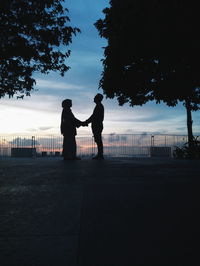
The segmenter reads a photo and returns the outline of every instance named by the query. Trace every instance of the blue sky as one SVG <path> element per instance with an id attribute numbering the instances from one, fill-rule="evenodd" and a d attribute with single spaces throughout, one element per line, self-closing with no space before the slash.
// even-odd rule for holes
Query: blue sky
<path id="1" fill-rule="evenodd" d="M 71 98 L 73 102 L 72 110 L 74 114 L 78 119 L 83 120 L 87 119 L 91 114 L 94 107 L 93 98 L 95 94 L 102 91 L 98 89 L 99 80 L 101 76 L 102 66 L 103 51 L 102 47 L 106 46 L 106 41 L 99 37 L 98 33 L 93 24 L 103 15 L 102 10 L 109 5 L 109 0 L 66 0 L 66 6 L 69 10 L 69 16 L 71 20 L 71 25 L 81 28 L 81 33 L 74 37 L 72 45 L 69 47 L 72 52 L 70 57 L 66 63 L 72 68 L 66 73 L 65 77 L 61 77 L 58 73 L 51 73 L 48 75 L 42 75 L 36 72 L 35 77 L 37 82 L 36 91 L 32 93 L 31 97 L 27 97 L 22 100 L 14 98 L 10 99 L 6 97 L 1 100 L 0 116 L 1 126 L 1 134 L 29 134 L 33 135 L 44 134 L 60 134 L 60 126 L 61 102 L 66 98 Z M 149 133 L 176 134 L 186 134 L 186 113 L 185 108 L 181 104 L 174 108 L 167 107 L 163 104 L 157 105 L 154 103 L 149 103 L 141 107 L 135 107 L 133 108 L 126 105 L 120 107 L 115 99 L 108 99 L 104 98 L 105 113 L 104 134 L 115 133 L 136 133 L 134 134 L 145 132 Z M 193 128 L 195 133 L 200 132 L 199 120 L 200 116 L 199 112 L 193 113 L 194 126 Z M 79 134 L 91 134 L 90 126 L 77 129 Z"/>

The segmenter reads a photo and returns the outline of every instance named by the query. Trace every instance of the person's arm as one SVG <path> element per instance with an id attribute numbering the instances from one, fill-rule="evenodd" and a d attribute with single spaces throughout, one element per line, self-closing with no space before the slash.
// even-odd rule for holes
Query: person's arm
<path id="1" fill-rule="evenodd" d="M 74 125 L 78 128 L 81 126 L 88 126 L 88 124 L 84 122 L 83 122 L 78 119 L 72 114 L 73 116 Z"/>
<path id="2" fill-rule="evenodd" d="M 74 116 L 75 121 L 74 119 L 75 125 L 78 129 L 82 124 L 82 122 L 76 118 Z"/>
<path id="3" fill-rule="evenodd" d="M 104 109 L 102 105 L 96 105 L 95 109 L 94 109 L 93 113 L 85 122 L 89 123 L 94 122 L 102 122 L 104 118 Z"/>
<path id="4" fill-rule="evenodd" d="M 91 116 L 86 120 L 85 119 L 85 123 L 89 124 L 90 123 L 94 120 L 96 107 L 95 108 Z"/>
<path id="5" fill-rule="evenodd" d="M 86 121 L 85 119 L 85 123 L 89 124 L 90 123 L 92 122 L 93 118 L 93 113 Z"/>

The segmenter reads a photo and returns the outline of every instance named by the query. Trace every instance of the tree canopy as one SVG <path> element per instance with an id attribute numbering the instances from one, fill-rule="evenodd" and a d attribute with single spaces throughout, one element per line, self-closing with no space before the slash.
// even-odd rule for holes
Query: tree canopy
<path id="1" fill-rule="evenodd" d="M 186 98 L 190 99 L 191 105 L 194 110 L 198 109 L 200 101 L 200 77 L 199 73 L 200 69 L 200 55 L 199 51 L 200 39 L 198 35 L 199 27 L 197 4 L 179 0 L 169 1 L 163 1 L 153 0 L 149 1 L 141 0 L 110 0 L 110 8 L 104 9 L 105 18 L 99 20 L 95 23 L 100 35 L 108 40 L 108 44 L 105 50 L 105 57 L 103 60 L 103 67 L 104 67 L 100 84 L 106 95 L 111 98 L 117 97 L 120 104 L 128 102 L 132 105 L 141 105 L 150 100 L 163 101 L 170 106 L 174 106 L 180 101 L 185 101 Z"/>
<path id="2" fill-rule="evenodd" d="M 198 110 L 200 106 L 200 57 L 199 19 L 198 3 L 194 2 L 190 3 L 182 0 L 166 1 L 153 0 L 149 1 L 143 0 L 110 0 L 110 7 L 103 10 L 105 18 L 97 21 L 95 25 L 99 32 L 100 36 L 106 38 L 108 43 L 104 53 L 102 77 L 100 81 L 100 86 L 109 98 L 117 97 L 120 105 L 129 102 L 131 106 L 138 105 L 142 105 L 147 102 L 154 100 L 158 103 L 162 101 L 170 106 L 174 106 L 179 102 L 183 102 L 187 110 L 187 119 L 189 142 L 193 143 L 191 110 Z"/>
<path id="3" fill-rule="evenodd" d="M 33 77 L 33 72 L 49 73 L 49 71 L 59 71 L 62 76 L 70 68 L 66 64 L 66 60 L 70 54 L 70 50 L 66 48 L 72 41 L 72 36 L 81 31 L 78 28 L 69 26 L 70 19 L 67 15 L 68 10 L 62 5 L 63 0 L 44 0 L 40 1 L 28 0 L 0 0 L 0 37 L 1 41 L 0 46 L 0 98 L 6 95 L 12 96 L 17 93 L 30 95 L 30 91 L 34 88 L 35 80 Z"/>

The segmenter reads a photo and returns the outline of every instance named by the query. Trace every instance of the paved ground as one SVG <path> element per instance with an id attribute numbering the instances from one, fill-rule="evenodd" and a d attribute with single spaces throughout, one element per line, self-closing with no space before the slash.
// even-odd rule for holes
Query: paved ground
<path id="1" fill-rule="evenodd" d="M 59 159 L 0 159 L 0 266 L 7 266 L 83 266 L 146 265 L 164 265 L 200 265 L 199 250 L 200 228 L 199 209 L 200 195 L 199 191 L 200 165 L 199 161 L 148 158 L 128 160 L 117 159 L 107 160 L 99 162 L 87 160 L 72 162 L 64 162 Z"/>

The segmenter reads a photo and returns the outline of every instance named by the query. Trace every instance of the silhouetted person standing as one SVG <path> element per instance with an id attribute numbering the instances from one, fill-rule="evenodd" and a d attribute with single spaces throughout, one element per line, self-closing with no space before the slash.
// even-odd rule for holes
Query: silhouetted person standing
<path id="1" fill-rule="evenodd" d="M 98 94 L 94 97 L 94 101 L 96 104 L 93 113 L 85 122 L 86 124 L 91 123 L 92 130 L 94 137 L 94 139 L 97 145 L 98 153 L 93 159 L 99 160 L 104 159 L 103 154 L 103 149 L 102 134 L 101 136 L 103 129 L 104 111 L 104 107 L 102 104 L 103 96 L 102 94 Z"/>
<path id="2" fill-rule="evenodd" d="M 75 137 L 77 133 L 76 128 L 77 127 L 79 127 L 84 124 L 80 121 L 81 120 L 76 119 L 71 110 L 72 105 L 72 101 L 69 99 L 65 99 L 62 103 L 63 111 L 62 109 L 61 122 L 61 133 L 64 137 L 63 142 L 63 150 L 62 155 L 64 158 L 64 160 L 76 160 L 81 159 L 76 156 L 76 142 Z"/>

